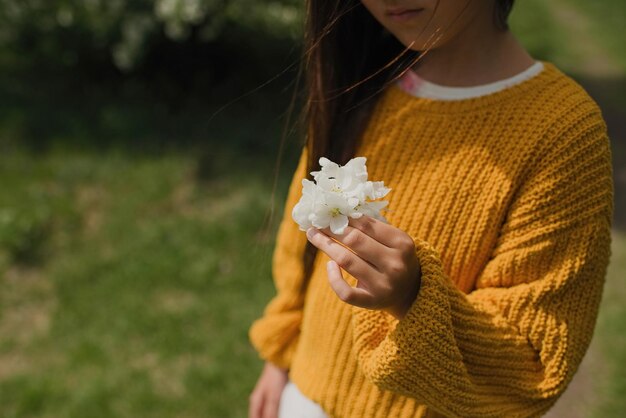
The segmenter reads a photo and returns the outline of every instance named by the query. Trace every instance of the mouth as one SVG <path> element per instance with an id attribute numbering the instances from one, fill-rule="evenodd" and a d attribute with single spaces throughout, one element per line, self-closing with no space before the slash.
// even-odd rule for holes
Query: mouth
<path id="1" fill-rule="evenodd" d="M 388 10 L 386 13 L 390 18 L 397 21 L 401 21 L 401 22 L 410 20 L 418 16 L 423 9 L 398 9 Z"/>

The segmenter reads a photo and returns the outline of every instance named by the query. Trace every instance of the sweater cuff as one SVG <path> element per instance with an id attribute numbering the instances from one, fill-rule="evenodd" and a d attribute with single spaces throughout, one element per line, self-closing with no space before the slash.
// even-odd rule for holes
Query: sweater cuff
<path id="1" fill-rule="evenodd" d="M 302 315 L 302 311 L 293 311 L 291 312 L 282 312 L 279 314 L 271 314 L 254 321 L 249 330 L 249 338 L 251 343 L 258 353 L 260 358 L 284 369 L 289 369 L 299 340 Z"/>
<path id="2" fill-rule="evenodd" d="M 358 362 L 363 373 L 369 380 L 380 388 L 409 395 L 415 397 L 415 392 L 409 389 L 411 385 L 423 383 L 422 378 L 404 382 L 402 369 L 409 368 L 412 373 L 432 374 L 429 362 L 422 362 L 425 353 L 436 346 L 443 352 L 449 351 L 445 348 L 455 346 L 455 342 L 447 340 L 452 337 L 445 324 L 434 318 L 440 317 L 448 304 L 446 292 L 442 292 L 443 269 L 438 251 L 427 242 L 414 237 L 415 249 L 421 268 L 421 284 L 417 297 L 403 318 L 399 320 L 382 311 L 353 307 L 353 339 Z M 424 387 L 423 396 L 427 398 L 429 390 Z M 424 403 L 427 399 L 419 399 Z"/>

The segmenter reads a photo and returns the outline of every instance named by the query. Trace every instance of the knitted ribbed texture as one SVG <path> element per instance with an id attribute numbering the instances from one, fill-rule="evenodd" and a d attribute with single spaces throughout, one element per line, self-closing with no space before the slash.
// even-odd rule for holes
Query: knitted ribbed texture
<path id="1" fill-rule="evenodd" d="M 302 254 L 307 238 L 291 218 L 291 210 L 300 197 L 307 150 L 303 152 L 290 187 L 274 253 L 273 274 L 278 293 L 250 330 L 250 339 L 262 358 L 290 369 L 290 378 L 306 396 L 319 403 L 330 416 L 343 418 L 448 416 L 471 417 L 539 416 L 549 409 L 573 377 L 592 337 L 610 253 L 610 230 L 613 208 L 613 188 L 609 142 L 600 109 L 578 84 L 548 61 L 540 74 L 515 86 L 487 96 L 457 101 L 439 101 L 411 96 L 394 84 L 387 89 L 377 104 L 356 155 L 367 157 L 369 179 L 384 181 L 390 187 L 388 221 L 413 237 L 422 269 L 421 292 L 405 317 L 399 321 L 384 312 L 359 308 L 343 303 L 329 287 L 325 266 L 329 256 L 319 251 L 306 294 L 302 294 Z M 344 272 L 351 286 L 356 279 Z"/>

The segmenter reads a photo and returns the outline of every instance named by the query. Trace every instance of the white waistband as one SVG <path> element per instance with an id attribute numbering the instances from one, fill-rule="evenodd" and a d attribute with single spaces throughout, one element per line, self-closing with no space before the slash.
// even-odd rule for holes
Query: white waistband
<path id="1" fill-rule="evenodd" d="M 301 393 L 297 387 L 293 382 L 289 380 L 282 393 L 279 408 L 279 418 L 328 418 L 328 417 L 321 407 L 315 402 L 311 400 Z"/>

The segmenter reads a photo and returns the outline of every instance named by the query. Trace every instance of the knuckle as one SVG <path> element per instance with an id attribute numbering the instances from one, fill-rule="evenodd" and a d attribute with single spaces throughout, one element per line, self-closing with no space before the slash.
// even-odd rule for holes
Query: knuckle
<path id="1" fill-rule="evenodd" d="M 352 257 L 348 254 L 347 253 L 343 253 L 337 257 L 335 261 L 336 261 L 339 266 L 345 270 L 349 270 L 353 265 L 353 261 Z"/>
<path id="2" fill-rule="evenodd" d="M 397 276 L 402 275 L 406 272 L 406 268 L 405 264 L 397 260 L 394 260 L 389 262 L 388 269 L 391 276 L 393 277 Z"/>
<path id="3" fill-rule="evenodd" d="M 365 219 L 358 227 L 362 232 L 370 236 L 376 235 L 375 234 L 375 229 L 372 221 L 370 217 L 369 219 Z"/>
<path id="4" fill-rule="evenodd" d="M 356 229 L 352 229 L 345 237 L 344 240 L 344 244 L 348 246 L 349 247 L 355 247 L 362 243 L 362 237 L 360 231 Z"/>
<path id="5" fill-rule="evenodd" d="M 404 252 L 410 253 L 411 252 L 415 251 L 415 245 L 412 238 L 407 235 L 403 237 L 403 238 L 399 240 L 399 244 L 398 247 Z"/>
<path id="6" fill-rule="evenodd" d="M 337 294 L 340 300 L 344 302 L 349 303 L 353 301 L 353 296 L 352 292 L 348 289 L 346 289 L 342 288 L 337 291 Z"/>

